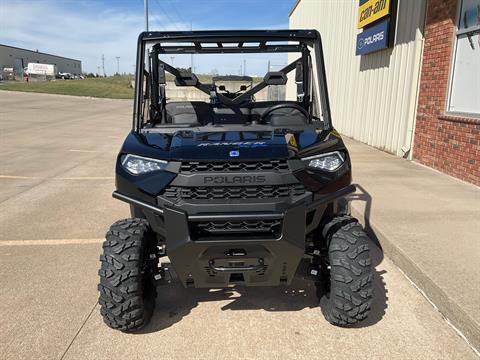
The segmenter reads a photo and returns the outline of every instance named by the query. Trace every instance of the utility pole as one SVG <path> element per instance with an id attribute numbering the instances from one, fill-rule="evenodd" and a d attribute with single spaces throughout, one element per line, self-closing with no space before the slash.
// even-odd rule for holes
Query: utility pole
<path id="1" fill-rule="evenodd" d="M 97 69 L 97 76 L 100 76 L 100 67 L 98 64 Z"/>
<path id="2" fill-rule="evenodd" d="M 170 57 L 171 61 L 171 65 L 173 68 L 174 64 L 174 61 L 175 57 L 173 56 Z"/>
<path id="3" fill-rule="evenodd" d="M 247 75 L 246 74 L 246 59 L 244 59 L 243 62 L 243 76 Z"/>
<path id="4" fill-rule="evenodd" d="M 194 56 L 192 52 L 191 55 L 191 73 L 194 73 Z M 190 21 L 190 31 L 193 31 L 192 21 Z"/>
<path id="5" fill-rule="evenodd" d="M 117 63 L 117 74 L 120 75 L 119 68 L 119 61 L 120 57 L 118 56 L 116 57 Z"/>
<path id="6" fill-rule="evenodd" d="M 145 31 L 149 32 L 148 12 L 148 0 L 144 0 L 144 9 L 145 25 Z"/>
<path id="7" fill-rule="evenodd" d="M 102 66 L 103 76 L 106 77 L 105 68 L 104 64 L 105 60 L 104 54 L 102 54 Z"/>

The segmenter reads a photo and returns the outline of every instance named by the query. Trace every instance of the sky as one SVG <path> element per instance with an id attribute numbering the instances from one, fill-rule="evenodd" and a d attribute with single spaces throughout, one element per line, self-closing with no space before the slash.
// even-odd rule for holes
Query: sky
<path id="1" fill-rule="evenodd" d="M 119 57 L 120 73 L 130 73 L 134 70 L 137 35 L 144 30 L 144 0 L 0 0 L 0 43 L 82 60 L 83 71 L 96 73 L 103 53 L 105 57 L 105 71 L 109 76 L 117 71 L 117 57 Z M 288 29 L 288 14 L 296 0 L 149 0 L 149 20 L 150 30 L 191 30 L 222 29 Z M 214 69 L 223 74 L 239 74 L 246 59 L 246 73 L 250 75 L 265 74 L 269 59 L 273 66 L 279 67 L 288 61 L 284 54 L 251 54 L 224 57 L 214 60 L 204 55 L 197 55 L 194 60 L 195 73 L 209 73 Z M 190 57 L 181 55 L 167 61 L 177 66 L 190 67 Z"/>

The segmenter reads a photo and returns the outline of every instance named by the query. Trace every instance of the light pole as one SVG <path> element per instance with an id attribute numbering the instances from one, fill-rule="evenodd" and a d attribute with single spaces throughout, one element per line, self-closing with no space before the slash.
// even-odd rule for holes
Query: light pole
<path id="1" fill-rule="evenodd" d="M 144 0 L 144 9 L 145 25 L 145 31 L 149 31 L 148 14 L 148 0 Z"/>
<path id="2" fill-rule="evenodd" d="M 174 61 L 175 57 L 173 56 L 170 57 L 171 61 L 171 65 L 173 68 L 174 64 Z"/>
<path id="3" fill-rule="evenodd" d="M 117 74 L 120 75 L 119 70 L 119 61 L 120 57 L 118 56 L 116 57 L 117 63 Z"/>
<path id="4" fill-rule="evenodd" d="M 105 58 L 103 53 L 102 56 L 102 65 L 103 77 L 106 77 L 105 68 L 104 64 L 105 62 Z"/>

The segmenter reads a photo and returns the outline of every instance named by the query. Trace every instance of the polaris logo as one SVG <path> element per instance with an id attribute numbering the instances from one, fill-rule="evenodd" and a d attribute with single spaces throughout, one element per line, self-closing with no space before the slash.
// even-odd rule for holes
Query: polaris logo
<path id="1" fill-rule="evenodd" d="M 251 184 L 262 183 L 266 182 L 266 176 L 252 176 L 250 175 L 236 176 L 204 176 L 204 184 L 219 184 L 217 185 L 224 184 Z"/>
<path id="2" fill-rule="evenodd" d="M 248 147 L 256 147 L 267 146 L 266 142 L 258 141 L 251 141 L 249 142 L 217 142 L 205 143 L 201 143 L 196 146 L 200 147 L 221 146 L 227 146 Z"/>
<path id="3" fill-rule="evenodd" d="M 363 39 L 360 39 L 358 45 L 359 49 L 361 49 L 366 45 L 370 45 L 379 41 L 381 41 L 383 40 L 385 36 L 384 33 L 386 32 L 382 31 L 380 32 L 370 36 Z"/>

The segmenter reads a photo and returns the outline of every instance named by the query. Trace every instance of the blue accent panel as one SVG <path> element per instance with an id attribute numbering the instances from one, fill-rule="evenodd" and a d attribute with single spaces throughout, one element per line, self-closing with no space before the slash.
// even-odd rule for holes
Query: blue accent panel
<path id="1" fill-rule="evenodd" d="M 364 28 L 364 29 L 361 33 L 357 35 L 356 50 L 356 55 L 363 55 L 387 48 L 389 44 L 389 18 L 383 20 L 377 24 L 368 28 Z"/>

